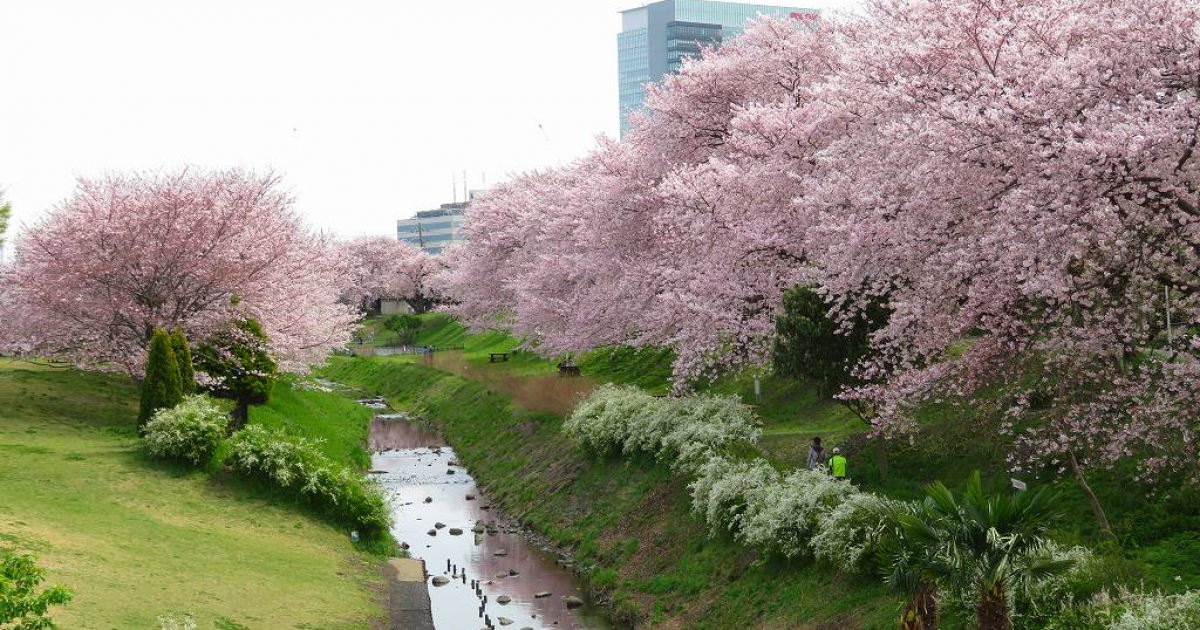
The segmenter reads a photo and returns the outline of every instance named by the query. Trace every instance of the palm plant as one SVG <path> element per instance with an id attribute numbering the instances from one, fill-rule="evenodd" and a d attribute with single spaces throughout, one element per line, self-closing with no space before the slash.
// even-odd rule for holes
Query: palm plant
<path id="1" fill-rule="evenodd" d="M 1012 630 L 1011 600 L 1037 580 L 1066 571 L 1071 565 L 1070 561 L 1055 559 L 1045 552 L 1045 534 L 1051 524 L 1061 516 L 1057 508 L 1061 495 L 1044 488 L 1036 492 L 989 495 L 984 493 L 979 472 L 974 472 L 960 501 L 940 481 L 926 487 L 926 499 L 912 513 L 896 515 L 907 552 L 914 560 L 908 563 L 919 576 L 953 591 L 969 593 L 977 599 L 974 610 L 979 630 Z"/>
<path id="2" fill-rule="evenodd" d="M 939 622 L 938 609 L 938 583 L 943 566 L 938 557 L 939 545 L 929 543 L 927 539 L 909 536 L 902 524 L 907 518 L 917 518 L 925 522 L 936 522 L 937 516 L 926 509 L 926 504 L 897 501 L 888 501 L 882 508 L 881 521 L 884 527 L 879 541 L 880 568 L 886 584 L 905 596 L 905 607 L 901 615 L 900 630 L 937 630 Z"/>

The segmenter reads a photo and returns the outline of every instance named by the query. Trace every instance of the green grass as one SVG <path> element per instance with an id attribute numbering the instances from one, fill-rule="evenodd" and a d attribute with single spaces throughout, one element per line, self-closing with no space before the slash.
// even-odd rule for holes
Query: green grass
<path id="1" fill-rule="evenodd" d="M 373 411 L 344 398 L 324 392 L 299 388 L 294 377 L 285 376 L 275 385 L 267 405 L 250 407 L 250 422 L 274 429 L 280 429 L 309 438 L 321 440 L 323 451 L 332 459 L 362 469 L 369 467 L 370 457 L 365 447 L 370 423 L 373 417 Z"/>
<path id="2" fill-rule="evenodd" d="M 383 613 L 373 593 L 379 586 L 379 559 L 355 550 L 344 532 L 333 528 L 297 504 L 232 477 L 166 465 L 145 457 L 135 433 L 137 392 L 126 377 L 44 367 L 0 359 L 0 544 L 35 553 L 52 581 L 75 589 L 76 600 L 55 614 L 64 629 L 156 628 L 157 615 L 191 613 L 201 629 L 246 627 L 255 630 L 309 628 L 370 628 Z"/>

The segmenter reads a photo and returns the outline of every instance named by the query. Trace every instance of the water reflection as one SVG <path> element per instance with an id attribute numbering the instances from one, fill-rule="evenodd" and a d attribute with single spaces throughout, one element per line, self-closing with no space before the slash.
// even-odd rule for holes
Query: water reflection
<path id="1" fill-rule="evenodd" d="M 489 505 L 467 470 L 458 465 L 454 451 L 438 436 L 395 416 L 384 416 L 373 423 L 370 440 L 373 451 L 372 470 L 387 489 L 398 496 L 393 533 L 399 541 L 409 544 L 412 557 L 423 559 L 431 576 L 446 576 L 450 582 L 441 586 L 430 586 L 433 619 L 437 630 L 473 630 L 483 627 L 485 614 L 495 627 L 501 627 L 501 617 L 512 621 L 511 628 L 608 630 L 613 627 L 590 605 L 570 610 L 564 596 L 582 597 L 581 584 L 556 556 L 527 541 L 516 526 Z M 502 596 L 512 599 L 506 604 L 497 603 Z M 482 596 L 488 601 L 480 610 Z"/>
<path id="2" fill-rule="evenodd" d="M 580 400 L 596 388 L 596 384 L 586 378 L 557 376 L 557 374 L 516 376 L 509 372 L 490 365 L 469 365 L 463 358 L 461 351 L 443 351 L 421 356 L 420 360 L 424 365 L 470 378 L 492 390 L 510 397 L 520 408 L 553 413 L 565 416 L 571 412 Z"/>

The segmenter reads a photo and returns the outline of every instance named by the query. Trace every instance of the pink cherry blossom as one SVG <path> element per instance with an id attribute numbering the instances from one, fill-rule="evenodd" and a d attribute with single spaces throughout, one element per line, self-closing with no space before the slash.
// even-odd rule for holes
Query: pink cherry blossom
<path id="1" fill-rule="evenodd" d="M 326 238 L 312 231 L 297 217 L 276 176 L 236 170 L 209 172 L 187 169 L 172 172 L 123 174 L 79 180 L 75 193 L 23 233 L 15 244 L 16 256 L 0 279 L 1 347 L 5 352 L 57 356 L 81 365 L 141 374 L 149 338 L 156 327 L 180 327 L 194 340 L 203 338 L 233 317 L 253 317 L 260 320 L 283 367 L 297 371 L 324 358 L 330 349 L 345 344 L 356 316 L 353 309 L 337 302 L 346 269 Z"/>

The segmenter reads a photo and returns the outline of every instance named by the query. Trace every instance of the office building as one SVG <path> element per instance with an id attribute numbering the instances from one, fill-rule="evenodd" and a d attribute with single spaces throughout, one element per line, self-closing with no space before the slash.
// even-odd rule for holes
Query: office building
<path id="1" fill-rule="evenodd" d="M 442 204 L 436 209 L 417 212 L 412 218 L 397 221 L 397 240 L 419 248 L 431 254 L 440 254 L 451 245 L 462 242 L 466 239 L 461 232 L 465 211 L 471 201 Z M 468 194 L 468 199 L 472 201 L 486 190 L 471 190 Z"/>
<path id="2" fill-rule="evenodd" d="M 660 81 L 666 74 L 678 71 L 684 58 L 698 55 L 703 48 L 719 46 L 722 42 L 741 33 L 747 23 L 760 15 L 788 18 L 805 22 L 815 22 L 819 16 L 819 11 L 811 9 L 707 0 L 664 0 L 622 12 L 622 30 L 618 37 L 619 104 L 622 136 L 630 129 L 629 112 L 643 108 L 646 84 Z"/>

